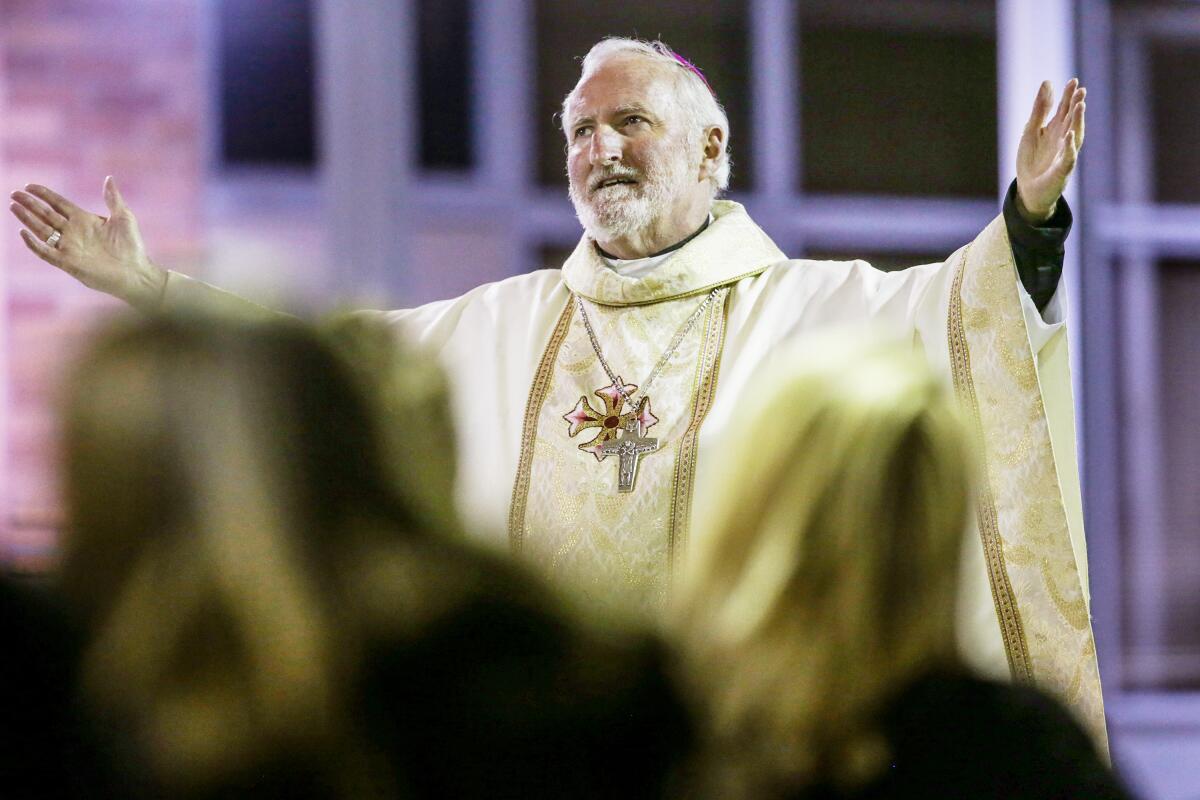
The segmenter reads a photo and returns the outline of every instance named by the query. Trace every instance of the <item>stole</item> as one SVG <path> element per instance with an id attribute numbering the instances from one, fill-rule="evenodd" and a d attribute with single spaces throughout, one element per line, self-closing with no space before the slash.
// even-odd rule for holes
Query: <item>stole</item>
<path id="1" fill-rule="evenodd" d="M 567 302 L 533 382 L 525 423 L 526 432 L 509 522 L 510 544 L 578 599 L 588 611 L 655 619 L 666 600 L 674 557 L 688 529 L 699 431 L 716 387 L 724 326 L 724 306 L 729 289 L 721 288 L 681 340 L 650 387 L 644 436 L 656 440 L 657 449 L 639 456 L 632 490 L 619 491 L 620 456 L 599 450 L 605 441 L 619 441 L 614 422 L 638 413 L 615 388 L 598 360 L 575 302 Z M 638 386 L 649 376 L 678 331 L 706 300 L 707 293 L 636 306 L 610 306 L 588 303 L 586 312 L 605 356 L 628 396 L 639 400 Z"/>

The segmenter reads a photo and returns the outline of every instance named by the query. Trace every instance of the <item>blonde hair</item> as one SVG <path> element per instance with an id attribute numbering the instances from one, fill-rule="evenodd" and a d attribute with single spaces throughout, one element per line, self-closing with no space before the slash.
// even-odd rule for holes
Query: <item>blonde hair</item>
<path id="1" fill-rule="evenodd" d="M 877 718 L 887 700 L 924 670 L 953 660 L 957 568 L 967 517 L 971 461 L 966 434 L 947 391 L 909 346 L 828 339 L 812 341 L 771 363 L 749 396 L 757 397 L 726 457 L 728 478 L 710 500 L 711 513 L 697 513 L 707 523 L 694 535 L 692 559 L 679 585 L 679 620 L 687 651 L 690 679 L 709 703 L 712 785 L 763 798 L 820 780 L 851 787 L 871 779 L 884 766 L 887 754 Z"/>
<path id="2" fill-rule="evenodd" d="M 632 55 L 662 67 L 674 78 L 674 99 L 683 113 L 688 129 L 686 133 L 688 142 L 703 142 L 706 129 L 716 127 L 723 131 L 722 148 L 709 178 L 713 198 L 728 188 L 732 164 L 729 152 L 730 127 L 727 115 L 712 89 L 696 69 L 685 66 L 680 57 L 665 42 L 616 37 L 608 37 L 595 44 L 583 59 L 580 77 L 575 87 L 563 100 L 561 115 L 564 131 L 569 137 L 571 132 L 567 131 L 569 106 L 580 84 L 612 59 Z"/>
<path id="3" fill-rule="evenodd" d="M 449 450 L 395 452 L 401 444 L 379 434 L 384 408 L 430 430 L 418 440 L 451 442 L 442 383 L 424 362 L 339 325 L 327 335 L 344 353 L 367 348 L 379 355 L 371 366 L 426 375 L 423 392 L 403 395 L 404 378 L 357 378 L 318 335 L 298 322 L 253 323 L 193 315 L 126 322 L 102 332 L 67 383 L 63 446 L 69 524 L 63 543 L 63 586 L 85 617 L 91 641 L 83 663 L 83 693 L 93 707 L 131 738 L 137 757 L 170 794 L 201 793 L 282 761 L 302 765 L 331 796 L 361 796 L 366 785 L 387 782 L 347 711 L 365 634 L 350 587 L 372 602 L 361 565 L 381 560 L 363 555 L 453 524 L 446 500 L 414 496 L 425 490 L 448 498 L 453 466 L 432 463 Z M 406 496 L 397 486 L 397 460 L 427 464 L 428 477 Z"/>

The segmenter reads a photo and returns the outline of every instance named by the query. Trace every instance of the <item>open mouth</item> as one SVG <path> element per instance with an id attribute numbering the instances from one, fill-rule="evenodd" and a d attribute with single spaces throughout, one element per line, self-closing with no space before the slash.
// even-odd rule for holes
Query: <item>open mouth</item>
<path id="1" fill-rule="evenodd" d="M 598 191 L 620 185 L 637 185 L 637 180 L 627 177 L 615 177 L 603 180 L 593 186 L 592 192 L 594 193 Z"/>

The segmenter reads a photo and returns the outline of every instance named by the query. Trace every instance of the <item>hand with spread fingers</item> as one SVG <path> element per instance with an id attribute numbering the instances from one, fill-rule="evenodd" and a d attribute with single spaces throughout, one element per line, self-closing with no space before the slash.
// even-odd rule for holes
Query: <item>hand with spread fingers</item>
<path id="1" fill-rule="evenodd" d="M 1036 225 L 1051 219 L 1073 169 L 1084 140 L 1084 126 L 1086 89 L 1080 86 L 1076 78 L 1067 83 L 1055 114 L 1046 125 L 1042 124 L 1051 106 L 1053 98 L 1050 83 L 1045 81 L 1040 87 L 1019 144 L 1017 158 L 1018 211 L 1027 222 Z"/>
<path id="2" fill-rule="evenodd" d="M 166 279 L 166 271 L 150 263 L 136 221 L 111 176 L 104 181 L 104 197 L 110 216 L 102 217 L 85 210 L 48 188 L 34 184 L 12 193 L 11 211 L 25 227 L 19 232 L 27 247 L 41 259 L 71 275 L 87 286 L 114 296 L 142 309 L 154 309 L 160 303 Z"/>

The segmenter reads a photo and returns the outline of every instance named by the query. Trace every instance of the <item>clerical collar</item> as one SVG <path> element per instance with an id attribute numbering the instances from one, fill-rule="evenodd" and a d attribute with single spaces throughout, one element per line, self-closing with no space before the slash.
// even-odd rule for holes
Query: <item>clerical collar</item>
<path id="1" fill-rule="evenodd" d="M 703 233 L 669 256 L 648 275 L 639 279 L 623 276 L 607 263 L 596 248 L 593 237 L 585 233 L 562 267 L 562 279 L 569 291 L 597 304 L 616 307 L 648 304 L 708 293 L 716 287 L 758 274 L 773 264 L 786 260 L 786 256 L 751 219 L 740 204 L 727 200 L 715 200 L 711 209 L 712 221 Z"/>
<path id="2" fill-rule="evenodd" d="M 645 257 L 634 259 L 620 259 L 607 253 L 596 243 L 596 248 L 605 265 L 623 277 L 640 278 L 649 274 L 674 253 L 706 230 L 713 220 L 713 216 L 710 212 L 704 223 L 691 235 L 662 250 Z"/>

